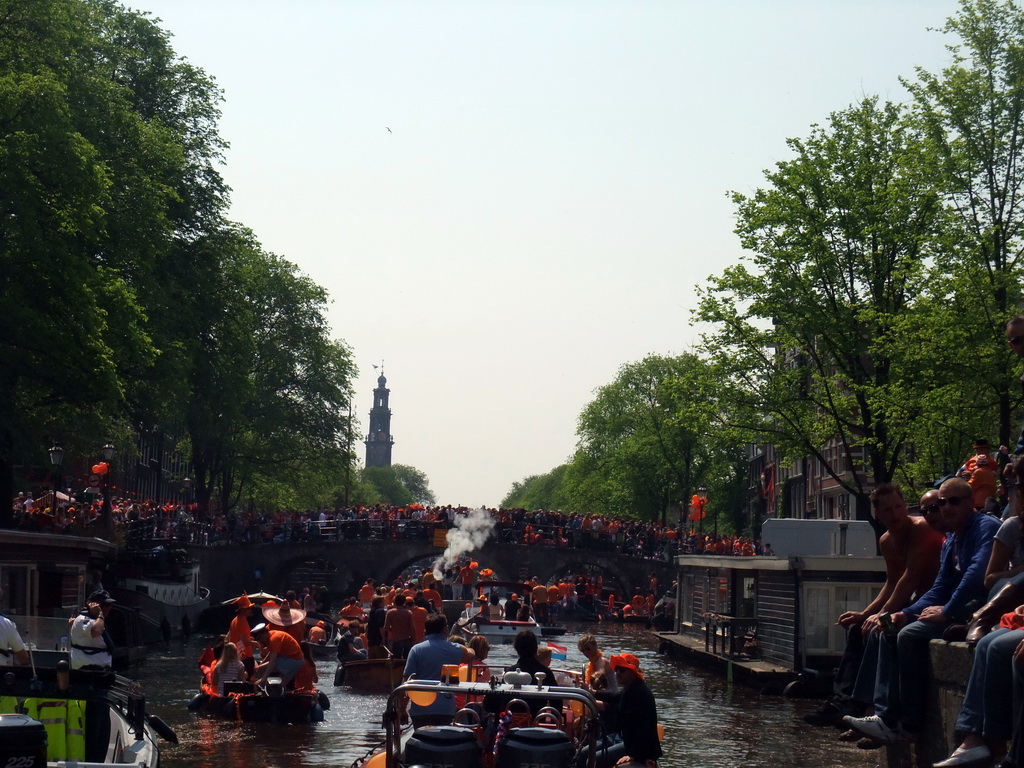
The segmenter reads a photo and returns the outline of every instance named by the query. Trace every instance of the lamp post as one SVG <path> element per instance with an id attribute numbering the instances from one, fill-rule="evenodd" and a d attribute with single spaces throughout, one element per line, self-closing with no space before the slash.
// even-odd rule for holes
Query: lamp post
<path id="1" fill-rule="evenodd" d="M 53 491 L 53 497 L 51 503 L 51 513 L 56 519 L 57 511 L 57 494 L 61 485 L 60 468 L 62 464 L 64 455 L 64 449 L 60 446 L 56 444 L 49 449 L 49 455 L 54 474 Z"/>
<path id="2" fill-rule="evenodd" d="M 109 487 L 110 469 L 109 465 L 116 453 L 116 449 L 113 444 L 107 443 L 100 449 L 104 460 L 107 464 L 107 470 L 103 476 L 103 486 L 102 523 L 106 533 L 113 537 L 113 524 L 111 507 L 109 495 Z"/>

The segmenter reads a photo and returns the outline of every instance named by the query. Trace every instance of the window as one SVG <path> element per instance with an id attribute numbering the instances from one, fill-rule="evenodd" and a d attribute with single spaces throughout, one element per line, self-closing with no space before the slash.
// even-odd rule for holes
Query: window
<path id="1" fill-rule="evenodd" d="M 842 653 L 845 648 L 846 630 L 836 624 L 836 617 L 849 610 L 860 610 L 872 600 L 876 592 L 876 587 L 869 585 L 815 583 L 809 582 L 804 584 L 803 620 L 804 634 L 807 653 Z"/>

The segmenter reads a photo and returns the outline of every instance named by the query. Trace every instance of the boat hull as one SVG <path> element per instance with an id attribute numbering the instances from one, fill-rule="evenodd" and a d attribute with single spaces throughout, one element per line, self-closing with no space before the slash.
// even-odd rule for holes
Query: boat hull
<path id="1" fill-rule="evenodd" d="M 346 686 L 359 693 L 390 693 L 402 680 L 405 661 L 401 659 L 385 658 L 352 661 L 339 663 L 335 676 L 335 686 Z"/>
<path id="2" fill-rule="evenodd" d="M 309 723 L 323 721 L 323 710 L 320 705 L 319 692 L 289 692 L 275 696 L 261 693 L 222 695 L 203 690 L 188 707 L 199 714 L 220 719 L 247 722 L 272 723 Z"/>

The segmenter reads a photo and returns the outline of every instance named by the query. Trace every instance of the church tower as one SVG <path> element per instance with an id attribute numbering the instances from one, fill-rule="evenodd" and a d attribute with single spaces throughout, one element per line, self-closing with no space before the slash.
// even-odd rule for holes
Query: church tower
<path id="1" fill-rule="evenodd" d="M 389 467 L 392 463 L 392 448 L 394 441 L 390 432 L 391 412 L 388 404 L 390 390 L 386 387 L 387 381 L 382 368 L 382 372 L 377 381 L 378 386 L 374 391 L 374 404 L 369 415 L 369 430 L 365 441 L 366 449 L 365 467 Z"/>

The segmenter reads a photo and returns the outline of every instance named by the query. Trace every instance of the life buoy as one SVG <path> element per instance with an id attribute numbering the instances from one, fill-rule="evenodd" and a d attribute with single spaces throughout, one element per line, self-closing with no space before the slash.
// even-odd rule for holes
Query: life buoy
<path id="1" fill-rule="evenodd" d="M 84 761 L 86 753 L 85 728 L 86 718 L 86 700 L 68 699 L 67 704 L 66 739 L 67 760 L 73 760 Z"/>

